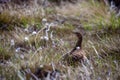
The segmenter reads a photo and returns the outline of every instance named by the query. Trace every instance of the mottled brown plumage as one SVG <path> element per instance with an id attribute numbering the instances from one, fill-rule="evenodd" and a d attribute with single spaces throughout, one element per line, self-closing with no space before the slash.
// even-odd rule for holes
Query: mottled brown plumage
<path id="1" fill-rule="evenodd" d="M 82 40 L 83 40 L 82 36 L 80 32 L 75 32 L 73 33 L 77 36 L 78 40 L 75 47 L 74 48 L 70 53 L 70 55 L 71 55 L 73 60 L 78 61 L 84 60 L 85 58 L 85 53 L 83 49 L 82 51 Z"/>
<path id="2" fill-rule="evenodd" d="M 82 48 L 82 42 L 83 38 L 80 32 L 72 32 L 77 36 L 78 40 L 75 46 L 71 51 L 71 52 L 66 54 L 63 56 L 64 60 L 67 60 L 69 62 L 67 63 L 76 62 L 80 62 L 85 60 L 86 58 L 84 50 Z"/>

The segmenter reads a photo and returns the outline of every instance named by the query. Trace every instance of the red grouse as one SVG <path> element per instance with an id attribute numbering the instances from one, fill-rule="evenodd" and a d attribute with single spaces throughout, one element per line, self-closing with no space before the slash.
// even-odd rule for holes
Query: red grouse
<path id="1" fill-rule="evenodd" d="M 71 55 L 73 60 L 78 61 L 84 60 L 86 58 L 84 50 L 82 50 L 82 42 L 83 38 L 80 32 L 72 32 L 77 36 L 78 40 L 75 47 L 73 49 L 70 53 L 70 55 Z"/>
<path id="2" fill-rule="evenodd" d="M 85 60 L 86 58 L 84 50 L 82 50 L 82 42 L 83 38 L 80 32 L 72 32 L 77 36 L 78 40 L 75 46 L 71 51 L 71 52 L 64 55 L 63 58 L 63 59 L 68 61 L 69 64 L 72 60 L 73 63 L 75 61 L 80 62 Z"/>

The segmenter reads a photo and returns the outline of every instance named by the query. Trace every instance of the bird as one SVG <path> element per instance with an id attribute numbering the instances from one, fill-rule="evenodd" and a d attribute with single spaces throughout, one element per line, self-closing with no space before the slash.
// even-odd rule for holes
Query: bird
<path id="1" fill-rule="evenodd" d="M 73 32 L 76 36 L 78 38 L 77 42 L 75 46 L 70 52 L 65 54 L 62 56 L 63 60 L 67 61 L 68 64 L 71 64 L 72 61 L 72 63 L 76 62 L 80 62 L 80 64 L 83 60 L 83 62 L 87 59 L 85 51 L 82 49 L 82 45 L 83 37 L 81 33 L 82 32 L 77 31 L 73 31 Z"/>
<path id="2" fill-rule="evenodd" d="M 77 36 L 78 40 L 74 48 L 71 50 L 70 55 L 71 55 L 73 60 L 76 61 L 82 61 L 86 58 L 86 54 L 82 48 L 82 44 L 83 38 L 81 33 L 79 32 L 72 32 Z"/>

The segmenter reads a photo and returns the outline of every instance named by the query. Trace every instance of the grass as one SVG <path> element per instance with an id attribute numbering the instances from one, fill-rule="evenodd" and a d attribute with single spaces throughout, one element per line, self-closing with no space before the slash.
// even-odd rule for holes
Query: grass
<path id="1" fill-rule="evenodd" d="M 80 19 L 81 24 L 85 27 L 84 28 L 92 30 L 91 29 L 101 28 L 99 29 L 105 28 L 109 26 L 113 28 L 114 30 L 114 28 L 118 28 L 119 26 L 119 18 L 116 17 L 115 14 L 108 11 L 108 6 L 106 6 L 102 3 L 97 3 L 96 1 L 96 3 L 89 1 L 91 2 L 82 1 L 84 2 L 80 2 L 83 4 L 77 3 L 79 4 L 71 5 L 71 4 L 67 6 L 60 8 L 56 8 L 57 12 L 63 15 L 70 17 L 74 15 L 74 19 L 76 18 Z"/>
<path id="2" fill-rule="evenodd" d="M 6 9 L 0 15 L 0 26 L 7 24 L 13 28 L 11 31 L 11 29 L 7 31 L 3 29 L 1 29 L 0 46 L 0 79 L 19 80 L 25 79 L 25 78 L 27 74 L 25 71 L 27 69 L 31 69 L 32 73 L 34 73 L 38 67 L 42 66 L 43 65 L 48 65 L 53 63 L 57 69 L 61 72 L 60 77 L 64 80 L 90 80 L 90 79 L 94 80 L 98 79 L 107 80 L 119 79 L 120 69 L 119 70 L 120 64 L 120 60 L 119 55 L 120 49 L 119 45 L 120 41 L 120 37 L 119 33 L 120 27 L 119 28 L 120 23 L 119 18 L 115 18 L 115 14 L 111 13 L 108 12 L 108 7 L 98 3 L 83 2 L 75 5 L 73 4 L 68 4 L 65 6 L 53 8 L 49 8 L 45 9 L 42 14 L 42 10 L 43 8 L 41 6 L 34 9 L 34 8 L 30 7 L 30 11 L 27 15 L 28 8 L 22 8 L 18 9 L 12 8 L 10 10 Z M 83 37 L 83 49 L 86 53 L 88 58 L 88 62 L 85 64 L 79 63 L 76 65 L 74 64 L 66 65 L 60 62 L 61 56 L 70 51 L 74 47 L 77 40 L 76 36 L 71 32 L 76 28 L 81 31 L 81 28 L 78 28 L 79 24 L 86 29 L 84 31 L 85 33 Z M 54 22 L 57 18 L 52 16 L 56 15 L 56 17 L 58 13 L 59 14 L 63 17 L 60 18 L 67 18 L 65 22 L 66 23 L 51 26 L 49 31 L 46 27 L 41 21 L 45 17 L 48 21 L 50 23 Z M 14 43 L 14 45 L 10 45 L 12 44 L 11 39 Z M 32 34 L 35 30 L 36 34 Z M 45 38 L 43 38 L 47 36 L 48 40 Z M 73 26 L 76 24 L 78 26 Z M 4 62 L 2 61 L 5 60 Z M 30 75 L 29 78 L 31 77 Z"/>
<path id="3" fill-rule="evenodd" d="M 0 48 L 0 60 L 4 60 L 2 61 L 7 60 L 9 60 L 11 56 L 12 55 L 7 52 L 9 51 L 5 51 L 7 50 L 1 47 Z"/>

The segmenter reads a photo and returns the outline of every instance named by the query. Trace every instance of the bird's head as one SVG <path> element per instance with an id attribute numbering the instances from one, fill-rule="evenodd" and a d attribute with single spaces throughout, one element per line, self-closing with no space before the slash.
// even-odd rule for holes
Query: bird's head
<path id="1" fill-rule="evenodd" d="M 82 34 L 80 32 L 74 31 L 73 32 L 78 38 L 82 38 Z"/>

